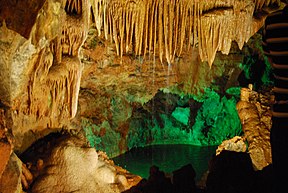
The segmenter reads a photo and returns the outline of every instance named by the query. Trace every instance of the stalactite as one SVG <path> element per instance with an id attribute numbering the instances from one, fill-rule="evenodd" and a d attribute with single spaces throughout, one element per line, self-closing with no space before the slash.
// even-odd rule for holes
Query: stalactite
<path id="1" fill-rule="evenodd" d="M 172 49 L 173 46 L 172 45 L 173 39 L 177 37 L 176 36 L 177 31 L 173 30 L 174 20 L 174 12 L 175 2 L 172 0 L 172 2 L 168 4 L 168 9 L 169 7 L 168 12 L 169 13 L 168 16 L 168 45 L 169 45 L 168 50 L 168 54 L 167 58 L 169 58 L 168 64 L 169 63 L 170 65 L 173 61 L 173 53 L 174 51 Z M 175 34 L 173 37 L 173 31 L 175 32 Z"/>
<path id="2" fill-rule="evenodd" d="M 169 55 L 169 51 L 168 38 L 168 32 L 169 28 L 168 24 L 169 26 L 168 22 L 169 24 L 168 17 L 169 19 L 168 13 L 167 6 L 168 8 L 168 4 L 165 0 L 164 2 L 163 17 L 164 36 L 164 48 L 166 59 L 168 63 L 168 64 L 172 64 L 171 63 Z"/>
<path id="3" fill-rule="evenodd" d="M 184 43 L 186 30 L 187 16 L 188 15 L 187 8 L 187 4 L 184 4 L 184 5 L 180 2 L 181 3 L 179 7 L 180 11 L 179 13 L 180 15 L 180 27 L 179 29 L 180 37 L 178 45 L 179 45 L 179 50 L 177 54 L 177 55 L 181 55 L 182 53 L 182 51 Z M 175 49 L 177 48 L 176 46 Z M 177 30 L 178 32 L 178 29 Z"/>
<path id="4" fill-rule="evenodd" d="M 155 26 L 154 28 L 155 24 L 154 23 L 156 19 L 155 19 L 157 16 L 155 12 L 155 5 L 156 1 L 153 1 L 152 6 L 152 8 L 150 14 L 151 18 L 150 23 L 148 17 L 147 19 L 147 24 L 148 22 L 147 26 L 149 26 L 149 37 L 147 41 L 148 45 L 148 49 L 149 53 L 149 55 L 152 50 L 153 50 L 152 43 L 154 37 L 154 33 L 156 33 Z M 151 4 L 151 1 L 150 2 Z"/>
<path id="5" fill-rule="evenodd" d="M 67 0 L 65 6 L 65 10 L 67 14 L 72 15 L 81 15 L 82 11 L 82 0 Z"/>
<path id="6" fill-rule="evenodd" d="M 159 53 L 161 64 L 163 61 L 163 51 L 162 47 L 163 41 L 163 20 L 162 22 L 163 14 L 163 4 L 164 4 L 162 0 L 159 4 L 158 9 L 158 27 L 159 25 L 158 34 L 158 41 Z M 155 39 L 154 41 L 156 41 Z"/>
<path id="7" fill-rule="evenodd" d="M 137 55 L 146 55 L 147 51 L 156 55 L 157 53 L 162 63 L 165 56 L 167 63 L 172 63 L 175 56 L 180 56 L 185 45 L 188 49 L 198 44 L 200 57 L 202 61 L 208 61 L 209 65 L 211 66 L 215 57 L 216 52 L 228 53 L 233 40 L 237 41 L 240 49 L 253 34 L 251 27 L 253 25 L 252 20 L 254 12 L 262 8 L 278 1 L 279 0 L 252 0 L 248 1 L 240 0 L 217 0 L 213 1 L 207 0 L 132 0 L 94 0 L 93 13 L 94 11 L 96 26 L 100 35 L 103 29 L 107 40 L 109 35 L 111 39 L 115 43 L 117 54 L 122 56 L 125 53 L 132 51 Z M 229 29 L 219 29 L 221 28 L 231 28 Z M 225 27 L 224 23 L 229 25 Z"/>
<path id="8" fill-rule="evenodd" d="M 93 14 L 95 22 L 97 31 L 98 31 L 98 35 L 100 36 L 101 35 L 102 23 L 103 19 L 105 22 L 105 19 L 104 14 L 106 13 L 106 9 L 104 9 L 104 5 L 102 4 L 106 3 L 106 1 L 100 0 L 95 0 L 94 2 L 93 0 L 92 7 L 93 11 L 94 15 Z"/>
<path id="9" fill-rule="evenodd" d="M 142 3 L 141 2 L 140 7 L 142 7 L 142 10 L 141 8 L 138 16 L 138 22 L 137 22 L 139 26 L 138 35 L 137 33 L 138 37 L 138 53 L 136 52 L 139 56 L 140 55 L 142 54 L 143 40 L 143 36 L 145 36 L 144 28 L 145 20 L 145 15 L 146 11 L 145 9 L 146 7 L 144 3 Z"/>
<path id="10" fill-rule="evenodd" d="M 57 52 L 58 57 L 61 58 L 62 56 L 60 55 L 65 54 L 63 55 L 77 56 L 78 54 L 78 50 L 82 43 L 83 42 L 84 34 L 83 30 L 80 28 L 71 27 L 70 25 L 66 26 L 65 24 L 63 27 L 61 40 L 56 40 L 55 43 L 57 46 L 58 47 Z M 59 62 L 61 62 L 61 59 L 59 59 Z"/>
<path id="11" fill-rule="evenodd" d="M 143 48 L 144 56 L 146 55 L 148 43 L 148 39 L 149 35 L 148 32 L 149 20 L 148 22 L 149 14 L 149 7 L 151 6 L 150 3 L 151 5 L 151 0 L 149 0 L 145 6 L 145 20 L 143 24 L 144 30 L 145 30 L 144 35 L 144 44 Z"/>
<path id="12" fill-rule="evenodd" d="M 179 6 L 181 6 L 179 1 L 177 0 L 176 1 L 175 3 L 176 7 L 176 11 L 174 23 L 175 23 L 173 27 L 173 31 L 175 31 L 175 38 L 172 39 L 173 43 L 173 56 L 172 60 L 174 61 L 174 58 L 176 54 L 178 42 L 178 37 L 180 32 L 179 27 L 180 18 L 178 17 L 180 17 L 179 10 Z"/>

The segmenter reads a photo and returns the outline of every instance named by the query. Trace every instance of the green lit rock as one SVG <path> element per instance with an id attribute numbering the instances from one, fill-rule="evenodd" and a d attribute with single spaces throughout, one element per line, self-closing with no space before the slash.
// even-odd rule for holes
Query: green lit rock
<path id="1" fill-rule="evenodd" d="M 186 107 L 188 108 L 176 107 L 176 109 L 172 112 L 172 116 L 178 121 L 182 123 L 187 126 L 189 121 L 190 112 L 190 108 Z"/>
<path id="2" fill-rule="evenodd" d="M 239 98 L 241 91 L 241 87 L 232 87 L 226 90 L 227 95 L 228 94 L 236 97 Z"/>
<path id="3" fill-rule="evenodd" d="M 157 108 L 153 111 L 141 109 L 137 109 L 137 116 L 131 118 L 127 140 L 128 149 L 135 147 L 143 146 L 153 144 L 175 144 L 208 145 L 219 145 L 222 141 L 233 137 L 242 133 L 240 121 L 236 109 L 237 98 L 239 98 L 236 93 L 228 98 L 225 96 L 221 97 L 218 93 L 211 89 L 206 88 L 204 93 L 198 97 L 200 108 L 195 108 L 195 104 L 191 102 L 195 99 L 187 100 L 185 104 L 183 101 L 179 103 L 176 96 L 170 95 L 175 104 L 170 104 L 171 100 L 166 104 L 162 98 L 166 96 L 162 94 L 155 95 L 161 98 L 153 98 L 155 107 L 162 105 L 162 111 Z M 171 107 L 177 105 L 182 104 L 174 108 L 174 111 L 171 111 Z M 167 111 L 164 111 L 165 105 L 168 105 Z M 177 98 L 181 101 L 181 96 Z M 194 110 L 196 113 L 192 114 Z"/>
<path id="4" fill-rule="evenodd" d="M 90 146 L 96 148 L 97 150 L 101 150 L 106 152 L 107 154 L 108 155 L 112 157 L 119 154 L 120 150 L 118 145 L 121 140 L 121 134 L 113 130 L 108 122 L 109 121 L 105 121 L 100 125 L 93 124 L 89 119 L 82 118 L 81 124 L 84 131 L 87 139 L 89 142 Z"/>
<path id="5" fill-rule="evenodd" d="M 201 108 L 198 112 L 195 123 L 192 129 L 193 135 L 193 139 L 197 142 L 202 145 L 216 145 L 221 143 L 224 139 L 235 137 L 233 136 L 238 135 L 242 132 L 241 125 L 238 114 L 236 108 L 236 104 L 237 102 L 235 98 L 227 99 L 225 96 L 221 98 L 215 91 L 207 89 L 205 94 L 207 98 L 205 99 Z"/>

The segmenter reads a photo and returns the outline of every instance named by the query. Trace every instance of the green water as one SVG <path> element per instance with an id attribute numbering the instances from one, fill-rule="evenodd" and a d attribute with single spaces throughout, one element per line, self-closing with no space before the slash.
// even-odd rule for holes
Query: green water
<path id="1" fill-rule="evenodd" d="M 202 177 L 203 173 L 207 171 L 208 167 L 208 163 L 215 151 L 217 147 L 215 146 L 210 146 L 206 147 L 187 145 L 152 145 L 147 147 L 139 148 L 134 148 L 124 154 L 114 158 L 113 159 L 116 164 L 126 169 L 132 173 L 140 176 L 147 179 L 149 176 L 149 170 L 152 165 L 156 165 L 163 171 L 167 173 L 171 173 L 175 170 L 178 169 L 184 165 L 191 163 L 194 168 L 196 172 L 196 179 L 197 181 Z"/>

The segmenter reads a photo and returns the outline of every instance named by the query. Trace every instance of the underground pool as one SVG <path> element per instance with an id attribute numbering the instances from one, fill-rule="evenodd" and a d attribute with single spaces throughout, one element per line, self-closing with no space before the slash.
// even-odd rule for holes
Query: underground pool
<path id="1" fill-rule="evenodd" d="M 159 169 L 169 174 L 187 164 L 191 163 L 194 168 L 196 172 L 196 181 L 199 181 L 204 173 L 208 170 L 208 163 L 212 156 L 215 153 L 217 146 L 199 146 L 176 144 L 178 145 L 150 145 L 150 146 L 134 148 L 127 152 L 119 156 L 113 158 L 114 163 L 126 169 L 130 172 L 137 175 L 147 179 L 149 176 L 149 170 L 152 165 L 155 165 L 159 167 Z"/>

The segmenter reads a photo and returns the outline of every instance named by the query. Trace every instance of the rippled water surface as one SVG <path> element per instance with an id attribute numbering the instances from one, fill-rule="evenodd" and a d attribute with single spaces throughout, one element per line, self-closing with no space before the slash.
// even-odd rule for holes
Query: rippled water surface
<path id="1" fill-rule="evenodd" d="M 215 151 L 217 147 L 203 147 L 188 145 L 154 145 L 145 147 L 133 149 L 117 157 L 113 158 L 114 162 L 118 165 L 126 169 L 132 173 L 139 175 L 144 178 L 148 178 L 149 174 L 149 168 L 153 165 L 158 166 L 161 170 L 167 173 L 171 173 L 175 170 L 178 169 L 184 165 L 191 163 L 195 170 L 197 175 L 196 180 L 200 179 L 204 172 L 206 172 L 208 168 L 208 163 Z"/>

